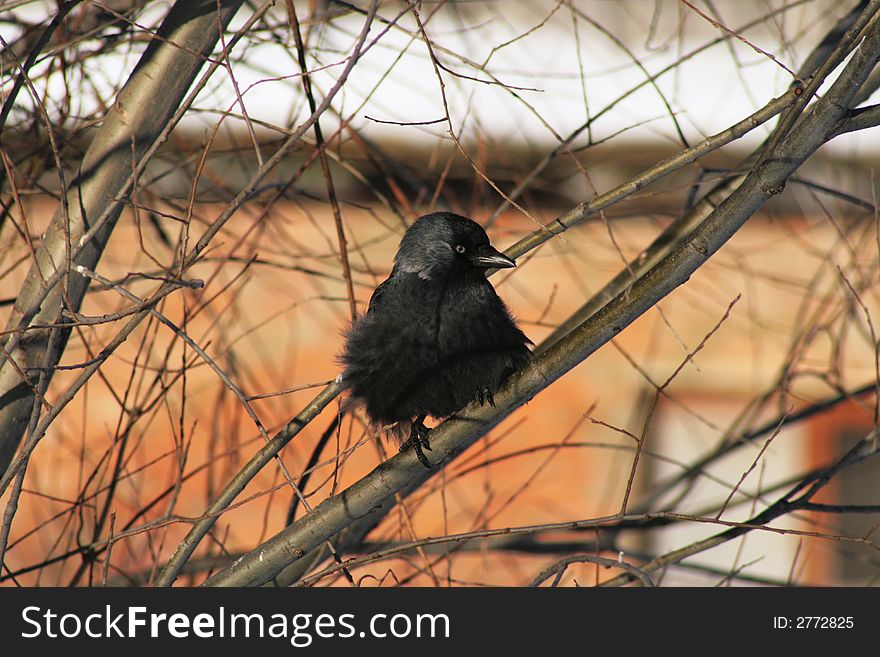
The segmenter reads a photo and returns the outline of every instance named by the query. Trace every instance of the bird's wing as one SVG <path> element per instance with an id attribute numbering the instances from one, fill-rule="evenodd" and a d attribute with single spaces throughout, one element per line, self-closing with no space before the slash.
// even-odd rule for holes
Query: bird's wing
<path id="1" fill-rule="evenodd" d="M 390 279 L 387 279 L 376 287 L 371 297 L 368 308 L 368 313 L 375 311 L 378 307 L 381 301 L 382 296 L 388 285 Z"/>

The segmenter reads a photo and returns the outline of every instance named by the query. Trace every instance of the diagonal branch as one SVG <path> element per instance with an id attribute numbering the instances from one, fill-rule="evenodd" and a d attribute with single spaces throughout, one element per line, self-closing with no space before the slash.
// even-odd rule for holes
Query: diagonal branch
<path id="1" fill-rule="evenodd" d="M 834 134 L 835 125 L 844 117 L 854 96 L 880 58 L 880 22 L 875 17 L 865 31 L 864 39 L 831 87 L 780 140 L 776 150 L 754 167 L 739 186 L 681 243 L 631 285 L 555 343 L 539 354 L 529 366 L 514 374 L 496 397 L 496 408 L 467 407 L 459 416 L 443 422 L 431 435 L 436 466 L 449 461 L 526 402 L 592 354 L 678 286 L 682 284 L 726 242 L 766 201 L 783 190 L 787 178 Z M 439 470 L 425 471 L 412 453 L 402 453 L 390 459 L 344 491 L 332 498 L 205 582 L 210 586 L 260 585 L 279 575 L 288 565 L 307 559 L 312 550 L 356 521 L 376 516 L 397 494 L 420 484 Z"/>
<path id="2" fill-rule="evenodd" d="M 364 25 L 353 50 L 334 85 L 327 93 L 315 112 L 294 130 L 273 155 L 252 177 L 221 214 L 211 224 L 186 256 L 182 258 L 180 270 L 184 271 L 197 262 L 217 234 L 250 195 L 260 182 L 299 142 L 305 132 L 310 129 L 316 119 L 327 110 L 336 95 L 341 89 L 351 71 L 361 57 L 377 40 L 365 43 L 371 23 L 371 17 Z M 151 314 L 149 309 L 178 286 L 174 282 L 164 284 L 144 302 L 145 308 L 136 314 L 101 351 L 96 359 L 83 368 L 82 372 L 54 404 L 51 412 L 43 416 L 15 459 L 0 478 L 0 494 L 6 489 L 18 469 L 30 454 L 51 423 L 101 365 L 131 334 L 145 317 Z M 371 7 L 370 18 L 375 11 L 377 0 L 373 0 Z"/>
<path id="3" fill-rule="evenodd" d="M 228 484 L 207 510 L 204 518 L 196 523 L 166 566 L 159 580 L 159 585 L 169 585 L 201 539 L 205 536 L 223 510 L 234 500 L 252 478 L 285 446 L 299 434 L 304 425 L 319 414 L 344 389 L 337 382 L 325 389 L 295 418 L 258 452 L 248 462 Z M 779 98 L 771 100 L 766 106 L 723 132 L 713 136 L 678 154 L 660 162 L 633 179 L 616 187 L 585 205 L 586 209 L 581 206 L 572 211 L 592 214 L 621 200 L 659 179 L 742 136 L 777 115 L 793 102 L 796 93 L 792 90 Z M 507 254 L 519 256 L 544 242 L 527 242 L 528 237 L 507 250 Z M 571 225 L 558 223 L 550 225 L 558 232 Z M 365 535 L 373 526 L 360 528 L 357 533 Z"/>
<path id="4" fill-rule="evenodd" d="M 23 284 L 7 326 L 9 330 L 19 331 L 33 325 L 51 325 L 56 323 L 65 304 L 73 311 L 78 311 L 90 281 L 70 270 L 75 263 L 94 271 L 121 212 L 129 185 L 132 160 L 137 163 L 163 133 L 200 69 L 216 45 L 221 26 L 225 28 L 242 3 L 238 0 L 188 2 L 180 0 L 169 11 L 156 38 L 150 43 L 89 147 L 80 165 L 77 178 L 67 192 L 68 201 L 57 211 L 38 248 L 34 264 Z M 29 332 L 14 349 L 7 343 L 6 348 L 17 367 L 6 361 L 0 369 L 0 473 L 5 472 L 32 416 L 33 394 L 29 382 L 22 380 L 17 369 L 27 371 L 43 365 L 50 342 L 56 345 L 48 360 L 50 370 L 60 360 L 70 329 L 44 329 Z M 87 244 L 82 239 L 99 217 L 106 213 L 108 218 Z M 54 274 L 57 281 L 47 290 L 44 285 Z M 56 330 L 60 332 L 58 340 L 49 338 Z"/>

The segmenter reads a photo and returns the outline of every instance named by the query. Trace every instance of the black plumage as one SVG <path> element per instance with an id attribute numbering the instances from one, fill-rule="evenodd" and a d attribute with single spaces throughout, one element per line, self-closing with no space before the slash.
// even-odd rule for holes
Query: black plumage
<path id="1" fill-rule="evenodd" d="M 420 217 L 403 235 L 390 277 L 378 286 L 372 296 L 367 313 L 350 326 L 341 360 L 344 366 L 343 379 L 355 399 L 361 400 L 373 425 L 384 426 L 398 422 L 397 436 L 401 438 L 409 432 L 409 439 L 401 445 L 401 450 L 414 447 L 421 462 L 430 468 L 421 448 L 430 449 L 424 418 L 429 415 L 439 419 L 453 414 L 473 400 L 494 402 L 492 394 L 507 376 L 530 359 L 529 340 L 513 321 L 509 311 L 484 275 L 487 268 L 515 267 L 515 262 L 492 247 L 482 226 L 467 218 L 445 211 Z"/>

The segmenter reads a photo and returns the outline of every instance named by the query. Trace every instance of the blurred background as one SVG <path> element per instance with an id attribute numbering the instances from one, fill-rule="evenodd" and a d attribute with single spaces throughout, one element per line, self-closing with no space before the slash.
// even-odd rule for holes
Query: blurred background
<path id="1" fill-rule="evenodd" d="M 9 536 L 0 576 L 3 585 L 127 585 L 149 583 L 211 501 L 268 436 L 282 427 L 340 372 L 336 359 L 352 308 L 334 204 L 347 242 L 346 258 L 356 311 L 363 314 L 373 288 L 387 276 L 401 234 L 421 214 L 445 208 L 481 221 L 502 250 L 576 206 L 752 114 L 789 88 L 806 57 L 859 2 L 581 0 L 379 3 L 364 53 L 319 121 L 330 173 L 323 171 L 313 130 L 262 180 L 182 277 L 206 283 L 169 294 L 157 306 L 226 373 L 221 378 L 191 346 L 153 317 L 144 321 L 63 409 L 30 458 L 12 519 L 9 489 L 0 499 Z M 818 152 L 763 209 L 687 282 L 567 375 L 525 405 L 387 515 L 351 557 L 429 537 L 475 532 L 477 536 L 378 558 L 351 571 L 357 585 L 499 586 L 528 584 L 566 555 L 594 553 L 638 565 L 669 556 L 652 578 L 663 585 L 876 585 L 880 579 L 880 462 L 876 456 L 832 472 L 836 459 L 876 430 L 878 394 L 878 131 L 843 134 Z M 118 334 L 132 301 L 118 287 L 145 299 L 210 227 L 286 137 L 310 115 L 287 3 L 278 3 L 246 31 L 139 178 L 102 258 L 80 313 L 100 321 L 77 323 L 45 399 L 51 404 L 62 397 L 86 364 Z M 103 118 L 172 2 L 82 2 L 65 17 L 37 58 L 3 128 L 3 223 L 0 229 L 0 309 L 6 321 L 32 264 L 32 254 Z M 771 122 L 634 193 L 518 259 L 518 267 L 490 279 L 527 334 L 538 345 L 719 182 L 742 169 L 776 123 Z M 289 520 L 292 492 L 278 462 L 271 462 L 249 485 L 201 543 L 177 585 L 194 585 L 279 531 Z M 330 94 L 362 28 L 369 2 L 298 2 L 294 5 L 315 98 Z M 361 478 L 397 449 L 349 413 L 318 456 L 305 492 L 311 508 Z M 55 2 L 0 2 L 3 99 L 57 8 Z M 827 469 L 830 480 L 807 505 L 717 544 L 710 538 L 754 518 L 810 473 Z M 280 461 L 297 481 L 341 406 L 337 399 L 283 450 Z M 620 572 L 577 561 L 561 572 L 558 585 L 595 585 Z M 609 530 L 565 530 L 553 524 L 610 516 Z M 224 35 L 230 40 L 259 7 L 247 2 Z M 506 537 L 477 535 L 481 530 L 549 525 Z M 338 571 L 313 585 L 349 585 Z"/>

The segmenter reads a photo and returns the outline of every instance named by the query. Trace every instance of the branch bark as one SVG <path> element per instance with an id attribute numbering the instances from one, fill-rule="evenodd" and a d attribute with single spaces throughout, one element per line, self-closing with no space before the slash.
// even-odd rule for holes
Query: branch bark
<path id="1" fill-rule="evenodd" d="M 32 373 L 30 381 L 21 380 L 20 371 L 36 372 L 48 361 L 48 378 L 60 359 L 71 328 L 45 328 L 60 322 L 63 307 L 78 312 L 90 281 L 74 271 L 75 264 L 94 271 L 118 219 L 130 189 L 131 172 L 166 129 L 169 122 L 219 39 L 219 29 L 225 29 L 243 0 L 177 0 L 127 82 L 90 145 L 63 202 L 42 239 L 33 264 L 19 294 L 5 330 L 13 333 L 6 344 L 12 362 L 5 360 L 0 368 L 0 474 L 6 471 L 30 421 L 33 409 L 33 386 L 38 376 Z M 106 218 L 88 241 L 82 239 L 105 214 Z M 53 331 L 60 332 L 59 340 L 49 340 Z M 46 290 L 46 283 L 54 279 L 58 280 Z M 52 341 L 56 345 L 50 354 L 48 348 Z"/>
<path id="2" fill-rule="evenodd" d="M 494 426 L 590 355 L 691 276 L 704 263 L 770 198 L 783 190 L 787 179 L 821 146 L 833 136 L 837 125 L 846 115 L 857 92 L 880 58 L 880 24 L 874 11 L 864 32 L 864 39 L 825 95 L 816 99 L 798 122 L 787 124 L 775 150 L 765 153 L 744 179 L 693 232 L 659 262 L 593 314 L 537 356 L 529 366 L 514 374 L 496 397 L 496 408 L 467 407 L 456 417 L 446 420 L 432 434 L 434 469 L 426 471 L 411 452 L 395 455 L 344 491 L 322 503 L 319 507 L 206 581 L 207 586 L 263 585 L 297 561 L 307 561 L 311 551 L 356 521 L 373 518 L 394 499 L 395 494 L 420 485 Z"/>
<path id="3" fill-rule="evenodd" d="M 219 516 L 234 500 L 252 478 L 293 439 L 298 435 L 303 427 L 320 413 L 344 388 L 335 382 L 323 390 L 292 420 L 249 460 L 211 504 L 204 517 L 197 521 L 161 572 L 156 584 L 166 586 L 171 584 L 201 540 L 213 526 Z M 777 115 L 793 102 L 796 94 L 793 90 L 771 101 L 767 105 L 737 124 L 670 158 L 658 163 L 638 176 L 572 211 L 585 218 L 625 198 L 638 190 L 738 138 Z M 528 237 L 507 250 L 507 254 L 517 257 L 547 240 L 541 230 Z M 349 528 L 346 543 L 357 542 L 366 536 L 375 524 L 359 523 Z M 557 234 L 579 222 L 567 224 L 557 220 L 548 226 L 547 231 L 555 230 Z M 299 574 L 290 574 L 295 581 Z"/>

